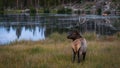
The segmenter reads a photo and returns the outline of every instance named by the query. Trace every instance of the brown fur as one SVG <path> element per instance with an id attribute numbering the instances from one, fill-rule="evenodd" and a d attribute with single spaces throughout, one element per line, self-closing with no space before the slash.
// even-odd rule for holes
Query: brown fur
<path id="1" fill-rule="evenodd" d="M 80 40 L 82 39 L 77 39 L 73 41 L 72 44 L 72 48 L 73 48 L 75 53 L 77 53 L 80 47 L 81 47 L 81 43 L 80 45 L 81 41 Z"/>
<path id="2" fill-rule="evenodd" d="M 85 38 L 84 38 L 80 35 L 78 31 L 72 31 L 68 33 L 70 34 L 66 37 L 69 39 L 72 39 L 73 41 L 71 46 L 73 51 L 73 60 L 72 60 L 74 63 L 75 59 L 76 54 L 78 57 L 78 63 L 80 63 L 80 56 L 83 55 L 83 60 L 85 60 L 86 52 L 87 44 Z"/>

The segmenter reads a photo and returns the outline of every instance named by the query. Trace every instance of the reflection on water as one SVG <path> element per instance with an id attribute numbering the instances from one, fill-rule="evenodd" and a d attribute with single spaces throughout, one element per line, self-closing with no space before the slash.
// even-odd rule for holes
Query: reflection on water
<path id="1" fill-rule="evenodd" d="M 11 27 L 0 27 L 0 44 L 8 43 L 16 40 L 33 40 L 34 41 L 38 40 L 45 39 L 45 33 L 44 35 L 45 31 L 45 27 L 39 27 L 37 26 L 32 29 L 31 28 L 23 27 L 15 27 L 9 26 Z"/>
<path id="2" fill-rule="evenodd" d="M 33 16 L 32 16 L 25 14 L 9 15 L 11 14 L 7 15 L 0 16 L 0 44 L 4 44 L 15 41 L 16 40 L 31 40 L 35 41 L 38 40 L 42 40 L 49 36 L 50 34 L 54 32 L 58 32 L 60 33 L 69 31 L 71 29 L 78 29 L 81 33 L 88 32 L 94 32 L 99 35 L 111 35 L 119 31 L 120 31 L 120 17 L 118 16 L 104 16 L 88 15 L 84 16 L 72 15 L 64 15 L 52 14 L 48 15 L 40 14 Z"/>

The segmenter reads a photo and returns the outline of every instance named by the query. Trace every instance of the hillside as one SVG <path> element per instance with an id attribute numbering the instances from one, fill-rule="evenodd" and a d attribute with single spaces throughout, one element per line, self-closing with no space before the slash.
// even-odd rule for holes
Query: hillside
<path id="1" fill-rule="evenodd" d="M 44 9 L 44 11 L 49 10 L 55 10 L 53 11 L 61 9 L 61 7 L 73 9 L 72 10 L 73 14 L 75 12 L 79 12 L 79 11 L 86 14 L 90 13 L 91 14 L 100 14 L 98 15 L 105 14 L 111 14 L 115 15 L 118 14 L 119 16 L 120 12 L 120 8 L 119 1 L 117 0 L 28 0 L 30 1 L 24 0 L 4 0 L 6 1 L 0 0 L 0 7 L 1 11 L 4 10 L 2 11 L 7 10 L 7 11 L 14 10 L 22 10 L 29 9 L 33 9 L 33 8 L 37 10 Z"/>

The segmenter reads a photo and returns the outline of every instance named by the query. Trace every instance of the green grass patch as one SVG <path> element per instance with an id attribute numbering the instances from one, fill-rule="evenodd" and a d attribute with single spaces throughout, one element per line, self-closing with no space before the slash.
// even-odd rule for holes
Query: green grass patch
<path id="1" fill-rule="evenodd" d="M 60 34 L 57 32 L 53 33 L 48 37 L 50 38 L 55 41 L 57 41 L 55 42 L 62 41 L 60 42 L 67 40 L 66 36 L 67 38 L 67 34 L 66 33 L 62 33 Z"/>
<path id="2" fill-rule="evenodd" d="M 13 13 L 21 13 L 23 11 L 21 10 L 12 10 L 6 11 L 5 9 L 4 13 L 8 14 Z"/>
<path id="3" fill-rule="evenodd" d="M 80 68 L 78 67 L 83 68 L 119 68 L 120 64 L 120 45 L 119 47 L 120 42 L 116 39 L 113 40 L 115 41 L 108 41 L 94 40 L 95 37 L 91 39 L 88 35 L 84 37 L 91 40 L 89 40 L 87 41 L 88 45 L 87 55 L 86 56 L 86 60 L 81 62 L 79 65 L 76 60 L 76 62 L 74 63 L 71 62 L 72 56 L 71 41 L 67 39 L 66 38 L 66 33 L 60 34 L 56 32 L 56 33 L 51 34 L 51 38 L 45 39 L 47 40 L 33 42 L 31 41 L 17 42 L 13 44 L 5 45 L 7 46 L 0 46 L 0 68 Z M 90 36 L 92 36 L 91 34 Z"/>
<path id="4" fill-rule="evenodd" d="M 85 32 L 83 36 L 88 40 L 96 40 L 97 36 L 94 32 L 86 32 L 86 34 Z"/>
<path id="5" fill-rule="evenodd" d="M 28 50 L 29 53 L 31 54 L 35 54 L 44 52 L 44 49 L 39 47 L 35 47 L 33 48 Z"/>

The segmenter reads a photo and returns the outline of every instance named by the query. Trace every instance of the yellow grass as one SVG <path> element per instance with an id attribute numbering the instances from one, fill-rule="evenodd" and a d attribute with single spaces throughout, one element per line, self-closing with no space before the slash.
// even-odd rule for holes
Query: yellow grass
<path id="1" fill-rule="evenodd" d="M 84 62 L 82 60 L 80 64 L 76 62 L 74 63 L 71 62 L 72 55 L 72 51 L 70 46 L 70 42 L 72 41 L 66 39 L 64 35 L 64 39 L 66 40 L 60 40 L 48 39 L 41 41 L 34 42 L 30 41 L 26 41 L 16 42 L 6 46 L 0 46 L 0 68 L 119 68 L 120 66 L 120 42 L 118 40 L 110 41 L 95 41 L 97 40 L 88 41 L 88 49 L 86 59 Z"/>

